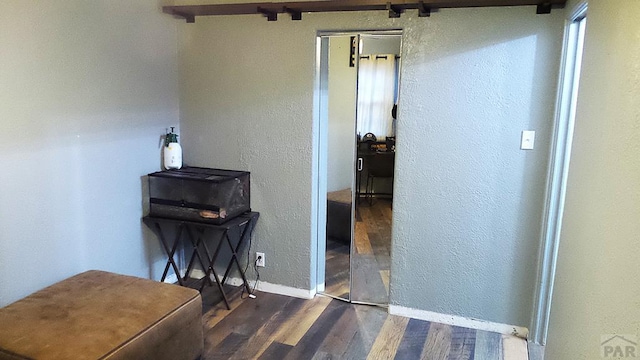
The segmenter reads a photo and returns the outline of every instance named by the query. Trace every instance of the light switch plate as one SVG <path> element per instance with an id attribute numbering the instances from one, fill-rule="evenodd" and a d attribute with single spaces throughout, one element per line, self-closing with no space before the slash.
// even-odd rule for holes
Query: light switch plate
<path id="1" fill-rule="evenodd" d="M 535 131 L 522 131 L 521 144 L 521 149 L 524 150 L 530 150 L 534 149 L 535 135 Z"/>

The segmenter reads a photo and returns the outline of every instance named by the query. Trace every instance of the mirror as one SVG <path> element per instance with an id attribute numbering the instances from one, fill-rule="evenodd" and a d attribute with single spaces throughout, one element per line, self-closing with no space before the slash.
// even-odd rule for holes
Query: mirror
<path id="1" fill-rule="evenodd" d="M 351 301 L 371 304 L 386 305 L 389 301 L 389 288 L 393 187 L 395 162 L 396 122 L 400 67 L 401 33 L 361 34 L 358 68 L 357 107 L 357 122 L 356 129 L 358 141 L 357 146 L 356 191 L 356 214 L 353 245 L 351 250 Z"/>
<path id="2" fill-rule="evenodd" d="M 327 115 L 327 207 L 325 285 L 325 294 L 349 300 L 350 289 L 350 259 L 353 228 L 353 204 L 355 144 L 357 66 L 351 60 L 352 45 L 357 44 L 357 37 L 346 35 L 327 37 L 327 81 Z"/>
<path id="3" fill-rule="evenodd" d="M 401 46 L 401 33 L 397 31 L 354 34 L 339 34 L 321 37 L 321 88 L 324 95 L 326 118 L 326 219 L 325 294 L 353 302 L 388 305 L 394 168 L 395 160 L 395 117 L 397 110 L 399 67 L 399 57 Z"/>

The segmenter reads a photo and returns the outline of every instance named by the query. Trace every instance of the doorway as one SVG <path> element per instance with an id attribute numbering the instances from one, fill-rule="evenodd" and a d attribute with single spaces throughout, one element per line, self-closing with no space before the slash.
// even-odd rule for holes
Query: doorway
<path id="1" fill-rule="evenodd" d="M 318 277 L 319 291 L 333 297 L 357 303 L 387 305 L 389 301 L 389 278 L 395 148 L 395 116 L 397 112 L 401 43 L 401 30 L 387 31 L 319 34 L 318 39 L 319 148 L 318 185 Z"/>

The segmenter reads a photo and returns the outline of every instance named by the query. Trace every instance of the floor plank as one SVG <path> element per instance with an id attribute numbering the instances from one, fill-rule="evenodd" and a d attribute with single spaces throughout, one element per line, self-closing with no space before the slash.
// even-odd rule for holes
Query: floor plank
<path id="1" fill-rule="evenodd" d="M 349 285 L 350 271 L 350 247 L 329 237 L 327 240 L 326 262 L 325 283 L 325 293 L 334 296 L 346 299 L 349 299 L 349 295 L 350 289 Z"/>
<path id="2" fill-rule="evenodd" d="M 343 356 L 344 359 L 355 360 L 361 360 L 366 358 L 370 351 L 377 337 L 377 335 L 382 327 L 388 315 L 384 309 L 378 307 L 363 305 L 351 305 L 355 308 L 358 329 L 350 341 L 347 350 Z"/>
<path id="3" fill-rule="evenodd" d="M 368 237 L 368 233 L 366 225 L 363 221 L 356 221 L 355 234 L 355 243 L 356 249 L 355 249 L 358 254 L 368 255 L 373 254 L 373 250 L 371 247 L 370 241 Z"/>
<path id="4" fill-rule="evenodd" d="M 233 310 L 229 310 L 221 300 L 221 296 L 207 295 L 209 299 L 216 299 L 214 300 L 209 300 L 207 305 L 203 303 L 203 312 L 205 315 L 203 318 L 203 322 L 210 328 L 214 327 L 218 323 L 226 317 Z M 225 290 L 229 299 L 231 309 L 237 308 L 243 300 L 241 295 L 242 291 L 239 287 L 234 288 L 230 291 L 226 291 L 229 287 L 225 286 Z"/>
<path id="5" fill-rule="evenodd" d="M 296 312 L 305 304 L 305 300 L 295 298 L 288 302 L 258 329 L 245 343 L 244 347 L 236 352 L 230 359 L 246 359 L 260 356 L 274 343 L 283 345 L 292 346 L 287 344 L 282 344 L 278 342 L 274 342 L 273 335 L 277 333 L 290 318 L 292 313 Z"/>
<path id="6" fill-rule="evenodd" d="M 343 357 L 347 350 L 349 344 L 357 332 L 359 326 L 358 324 L 356 310 L 351 306 L 349 306 L 338 320 L 325 339 L 319 350 L 319 351 L 330 355 L 336 358 L 340 358 Z"/>
<path id="7" fill-rule="evenodd" d="M 466 360 L 473 359 L 475 348 L 476 330 L 459 327 L 453 327 L 451 337 L 451 346 L 448 358 L 450 360 Z"/>
<path id="8" fill-rule="evenodd" d="M 216 360 L 224 360 L 228 359 L 233 356 L 234 353 L 241 348 L 246 341 L 249 336 L 232 332 L 227 335 L 219 344 L 214 347 L 205 355 L 207 359 Z"/>
<path id="9" fill-rule="evenodd" d="M 287 360 L 291 360 L 312 359 L 324 341 L 331 329 L 346 310 L 349 304 L 338 301 L 331 301 L 314 323 L 284 359 Z"/>
<path id="10" fill-rule="evenodd" d="M 325 297 L 316 297 L 315 299 L 305 302 L 302 307 L 291 316 L 278 330 L 274 336 L 274 341 L 294 346 L 296 345 L 313 325 L 331 302 L 331 298 Z"/>
<path id="11" fill-rule="evenodd" d="M 390 315 L 387 318 L 370 352 L 367 358 L 369 360 L 378 360 L 395 358 L 395 356 L 406 329 L 409 319 L 403 317 Z"/>
<path id="12" fill-rule="evenodd" d="M 475 360 L 490 360 L 503 359 L 502 346 L 502 336 L 501 334 L 483 331 L 476 331 L 475 354 Z"/>
<path id="13" fill-rule="evenodd" d="M 351 300 L 376 304 L 384 304 L 388 303 L 388 294 L 380 273 L 380 267 L 374 255 L 352 255 L 352 268 Z"/>
<path id="14" fill-rule="evenodd" d="M 428 335 L 426 339 L 421 358 L 427 360 L 445 360 L 448 358 L 451 347 L 451 338 L 452 328 L 451 326 L 437 323 L 432 323 L 429 329 Z"/>
<path id="15" fill-rule="evenodd" d="M 421 357 L 422 350 L 425 344 L 430 325 L 430 322 L 413 319 L 409 319 L 406 330 L 396 353 L 395 359 L 400 360 L 419 360 Z"/>
<path id="16" fill-rule="evenodd" d="M 205 328 L 205 348 L 213 349 L 224 340 L 230 333 L 234 333 L 246 336 L 246 340 L 257 331 L 262 325 L 265 322 L 286 304 L 295 299 L 286 296 L 264 293 L 259 293 L 259 299 L 246 299 L 235 308 L 214 326 L 210 328 Z M 205 356 L 210 355 L 205 352 Z"/>
<path id="17" fill-rule="evenodd" d="M 258 293 L 256 299 L 242 299 L 238 290 L 232 301 L 234 307 L 230 310 L 221 310 L 218 305 L 211 305 L 212 293 L 204 293 L 203 302 L 210 303 L 202 317 L 205 342 L 202 360 L 227 359 L 293 359 L 297 360 L 312 359 L 318 360 L 335 359 L 387 359 L 410 360 L 418 359 L 439 360 L 528 360 L 526 341 L 516 337 L 389 315 L 385 309 L 377 306 L 357 305 L 321 296 L 308 300 L 267 293 Z"/>
<path id="18" fill-rule="evenodd" d="M 294 346 L 278 343 L 271 343 L 264 353 L 257 359 L 262 360 L 266 360 L 281 359 L 285 358 L 290 351 Z"/>
<path id="19" fill-rule="evenodd" d="M 382 281 L 385 287 L 387 295 L 389 292 L 390 272 L 390 270 L 380 270 L 379 273 Z"/>

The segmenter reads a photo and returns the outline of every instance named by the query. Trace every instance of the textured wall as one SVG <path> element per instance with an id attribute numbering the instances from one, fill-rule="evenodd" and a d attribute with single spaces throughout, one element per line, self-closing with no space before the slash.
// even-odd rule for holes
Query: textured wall
<path id="1" fill-rule="evenodd" d="M 140 276 L 159 278 L 158 269 L 164 259 L 157 240 L 141 225 L 142 205 L 142 176 L 159 168 L 160 155 L 159 138 L 166 127 L 178 123 L 177 34 L 175 20 L 161 14 L 156 6 L 147 1 L 78 1 L 50 2 L 10 0 L 0 4 L 0 116 L 2 167 L 0 171 L 0 279 L 0 307 L 63 278 L 91 268 L 101 269 Z"/>
<path id="2" fill-rule="evenodd" d="M 201 18 L 194 26 L 180 23 L 181 81 L 181 121 L 185 162 L 198 165 L 251 171 L 252 189 L 251 196 L 252 208 L 262 213 L 255 235 L 253 250 L 266 252 L 267 267 L 261 270 L 261 278 L 268 282 L 306 289 L 311 289 L 312 256 L 310 244 L 311 230 L 311 189 L 312 119 L 315 54 L 315 32 L 308 34 L 308 42 L 299 41 L 302 34 L 297 31 L 285 31 L 292 23 L 281 21 L 266 26 L 260 17 L 248 16 Z"/>
<path id="3" fill-rule="evenodd" d="M 602 334 L 618 334 L 640 336 L 640 270 L 638 263 L 640 252 L 638 245 L 640 230 L 640 146 L 638 142 L 640 135 L 640 28 L 640 2 L 633 0 L 590 0 L 589 4 L 584 53 L 572 154 L 568 182 L 546 354 L 548 359 L 600 359 L 599 347 Z"/>
<path id="4" fill-rule="evenodd" d="M 396 190 L 391 279 L 391 302 L 396 305 L 527 326 L 530 316 L 549 141 L 562 32 L 562 11 L 539 17 L 534 7 L 443 10 L 428 18 L 418 18 L 416 12 L 405 13 L 401 19 L 388 19 L 386 12 L 304 14 L 302 21 L 292 22 L 285 16 L 275 23 L 256 15 L 198 18 L 195 24 L 180 23 L 181 83 L 181 122 L 187 161 L 200 165 L 247 169 L 252 172 L 252 206 L 263 213 L 256 232 L 254 249 L 267 252 L 268 266 L 260 273 L 264 281 L 309 289 L 314 286 L 316 247 L 312 240 L 312 130 L 317 30 L 404 29 L 399 115 Z M 520 130 L 537 130 L 536 151 L 519 151 Z"/>
<path id="5" fill-rule="evenodd" d="M 441 18 L 438 13 L 426 30 L 410 28 L 406 31 L 400 94 L 396 174 L 391 280 L 391 300 L 392 304 L 528 327 L 535 284 L 536 255 L 539 242 L 541 217 L 562 31 L 562 12 L 554 12 L 549 16 L 536 16 L 530 7 L 510 10 L 494 10 L 451 12 L 451 18 Z M 518 149 L 521 130 L 536 130 L 536 149 L 531 152 Z"/>

